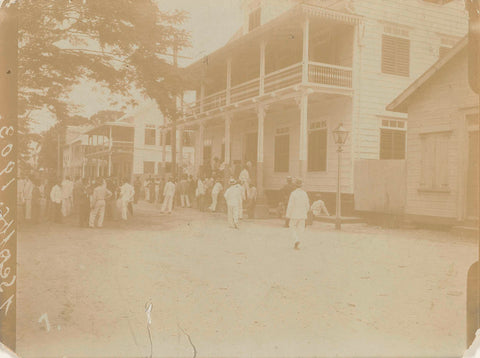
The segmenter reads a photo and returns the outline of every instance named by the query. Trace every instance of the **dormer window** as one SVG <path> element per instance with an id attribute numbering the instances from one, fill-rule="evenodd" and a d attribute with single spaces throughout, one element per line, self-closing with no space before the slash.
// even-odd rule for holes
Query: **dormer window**
<path id="1" fill-rule="evenodd" d="M 257 27 L 259 27 L 261 22 L 261 9 L 259 6 L 258 8 L 252 11 L 249 15 L 249 31 L 251 31 Z"/>

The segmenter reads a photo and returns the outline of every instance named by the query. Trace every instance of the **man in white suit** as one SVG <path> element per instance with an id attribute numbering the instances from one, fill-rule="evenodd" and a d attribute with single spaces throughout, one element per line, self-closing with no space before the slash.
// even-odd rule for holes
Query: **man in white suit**
<path id="1" fill-rule="evenodd" d="M 310 208 L 309 199 L 307 193 L 301 188 L 303 184 L 302 179 L 295 179 L 294 183 L 296 188 L 290 195 L 289 199 L 286 213 L 286 217 L 290 220 L 289 223 L 290 230 L 295 243 L 294 245 L 294 249 L 299 250 L 300 240 L 299 236 L 304 232 L 305 228 L 305 222 L 307 218 L 308 212 Z"/>
<path id="2" fill-rule="evenodd" d="M 122 217 L 123 221 L 128 219 L 127 213 L 128 211 L 128 207 L 129 203 L 133 201 L 134 196 L 135 192 L 134 187 L 130 184 L 126 178 L 121 179 L 123 183 L 120 189 L 120 196 L 122 212 Z"/>
<path id="3" fill-rule="evenodd" d="M 174 182 L 173 183 L 173 178 L 170 177 L 165 185 L 163 193 L 164 197 L 164 199 L 163 204 L 161 212 L 163 213 L 167 211 L 170 215 L 172 212 L 173 202 L 175 194 L 176 188 L 176 186 Z"/>

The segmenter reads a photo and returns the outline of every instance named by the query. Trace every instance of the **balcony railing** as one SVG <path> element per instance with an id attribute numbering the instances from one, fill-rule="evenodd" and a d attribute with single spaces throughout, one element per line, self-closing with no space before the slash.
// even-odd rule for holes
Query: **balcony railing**
<path id="1" fill-rule="evenodd" d="M 348 67 L 314 62 L 309 62 L 308 67 L 308 76 L 306 84 L 322 86 L 341 89 L 352 89 L 352 68 Z M 302 63 L 298 63 L 267 74 L 264 79 L 264 93 L 269 93 L 303 83 L 302 82 Z M 183 111 L 185 117 L 190 117 L 211 110 L 223 107 L 227 105 L 227 99 L 228 95 L 227 90 L 223 90 L 204 97 L 203 100 L 199 100 L 184 106 Z M 233 104 L 256 97 L 260 95 L 260 79 L 258 78 L 236 85 L 230 89 L 230 99 L 229 104 Z"/>
<path id="2" fill-rule="evenodd" d="M 134 148 L 134 141 L 112 141 L 111 153 L 128 153 L 133 152 Z M 106 154 L 110 153 L 110 148 L 107 142 L 103 144 L 93 145 L 88 145 L 86 148 L 86 155 L 89 156 L 101 154 Z"/>

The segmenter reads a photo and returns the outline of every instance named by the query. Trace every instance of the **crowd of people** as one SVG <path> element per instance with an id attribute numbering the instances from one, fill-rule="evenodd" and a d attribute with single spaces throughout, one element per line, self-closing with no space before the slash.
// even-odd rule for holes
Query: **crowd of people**
<path id="1" fill-rule="evenodd" d="M 128 179 L 111 177 L 90 179 L 77 177 L 73 180 L 67 176 L 62 180 L 56 179 L 41 181 L 33 177 L 18 179 L 18 202 L 23 205 L 24 220 L 37 223 L 43 215 L 45 219 L 58 223 L 62 222 L 63 218 L 74 214 L 78 216 L 78 226 L 102 228 L 104 220 L 127 220 L 133 215 L 133 204 L 137 204 L 140 199 L 155 205 L 161 213 L 171 214 L 175 207 L 190 208 L 194 207 L 203 212 L 226 212 L 229 226 L 238 230 L 245 211 L 249 219 L 254 218 L 257 196 L 253 167 L 249 161 L 242 169 L 237 166 L 226 166 L 214 158 L 214 165 L 208 170 L 201 170 L 197 179 L 191 175 L 183 174 L 178 177 L 156 178 L 152 177 L 144 178 L 137 176 L 131 185 Z M 307 193 L 302 189 L 302 180 L 287 177 L 287 182 L 280 192 L 279 207 L 280 216 L 285 218 L 284 226 L 291 229 L 295 249 L 299 248 L 301 234 L 307 225 L 311 224 L 314 217 L 329 214 L 322 197 L 315 197 L 311 206 Z"/>
<path id="2" fill-rule="evenodd" d="M 134 188 L 126 178 L 98 178 L 92 179 L 76 177 L 73 181 L 68 175 L 62 180 L 55 178 L 43 181 L 33 177 L 20 178 L 17 183 L 18 202 L 23 209 L 23 219 L 28 222 L 37 223 L 42 219 L 62 224 L 63 218 L 73 215 L 78 215 L 78 224 L 83 227 L 102 227 L 105 218 L 114 220 L 121 219 L 127 221 L 129 215 L 133 215 Z"/>

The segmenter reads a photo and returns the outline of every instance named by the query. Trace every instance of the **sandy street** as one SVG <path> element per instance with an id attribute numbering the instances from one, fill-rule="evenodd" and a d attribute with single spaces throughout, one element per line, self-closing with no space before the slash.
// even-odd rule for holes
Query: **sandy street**
<path id="1" fill-rule="evenodd" d="M 300 251 L 295 251 L 287 229 L 277 220 L 242 222 L 241 230 L 228 229 L 224 214 L 204 214 L 192 209 L 181 209 L 170 215 L 162 215 L 147 204 L 142 203 L 131 223 L 107 222 L 105 229 L 80 229 L 73 222 L 60 225 L 48 223 L 20 228 L 18 243 L 17 349 L 21 357 L 145 357 L 150 353 L 145 303 L 152 300 L 153 357 L 193 357 L 193 349 L 182 329 L 190 336 L 198 357 L 305 356 L 461 356 L 465 349 L 466 274 L 477 255 L 477 241 L 442 232 L 421 230 L 390 230 L 359 224 L 344 225 L 342 232 L 336 232 L 332 225 L 315 223 L 306 233 Z"/>

